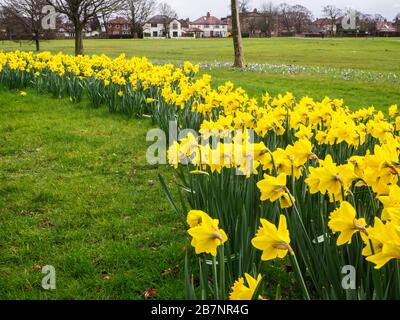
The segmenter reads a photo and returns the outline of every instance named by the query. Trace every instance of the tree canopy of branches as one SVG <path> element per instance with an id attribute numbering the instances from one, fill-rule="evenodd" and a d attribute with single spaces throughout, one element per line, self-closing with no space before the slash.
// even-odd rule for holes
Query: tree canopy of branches
<path id="1" fill-rule="evenodd" d="M 123 8 L 124 14 L 127 19 L 131 24 L 131 31 L 132 35 L 136 38 L 140 37 L 143 33 L 143 28 L 145 24 L 151 15 L 154 11 L 156 7 L 156 0 L 123 0 Z"/>
<path id="2" fill-rule="evenodd" d="M 337 6 L 332 5 L 328 5 L 322 8 L 324 9 L 322 11 L 325 18 L 329 19 L 331 26 L 330 30 L 333 36 L 335 33 L 335 27 L 337 19 L 343 15 L 343 13 L 342 9 L 335 7 Z"/>
<path id="3" fill-rule="evenodd" d="M 177 14 L 175 10 L 167 3 L 166 2 L 162 2 L 159 6 L 158 10 L 163 19 L 162 18 L 163 30 L 165 35 L 165 39 L 170 37 L 170 26 L 171 22 L 175 19 L 177 19 Z"/>
<path id="4" fill-rule="evenodd" d="M 298 33 L 299 34 L 303 32 L 304 27 L 312 23 L 313 16 L 310 10 L 305 7 L 301 5 L 295 5 L 290 8 L 290 15 L 294 26 L 297 34 Z"/>
<path id="5" fill-rule="evenodd" d="M 78 55 L 84 54 L 83 39 L 83 31 L 90 21 L 103 14 L 106 14 L 110 12 L 115 12 L 121 9 L 121 0 L 47 0 L 48 4 L 54 6 L 57 12 L 68 17 L 68 18 L 74 26 L 75 38 L 75 54 Z"/>
<path id="6" fill-rule="evenodd" d="M 246 13 L 250 11 L 250 6 L 251 0 L 239 0 L 239 4 L 238 2 L 239 8 L 239 12 L 242 13 Z"/>
<path id="7" fill-rule="evenodd" d="M 287 32 L 292 32 L 292 29 L 294 29 L 296 33 L 301 33 L 306 25 L 311 23 L 313 17 L 311 11 L 305 7 L 301 5 L 296 5 L 292 6 L 284 3 L 279 6 L 279 12 L 280 20 Z"/>
<path id="8" fill-rule="evenodd" d="M 8 28 L 14 28 L 14 30 L 18 30 L 16 36 L 20 39 L 29 40 L 33 40 L 36 46 L 36 50 L 40 51 L 40 40 L 45 37 L 45 34 L 49 32 L 42 28 L 42 19 L 46 16 L 42 11 L 43 7 L 47 4 L 46 0 L 3 0 L 1 2 L 4 18 Z"/>
<path id="9" fill-rule="evenodd" d="M 276 24 L 277 20 L 278 9 L 274 6 L 272 2 L 264 2 L 261 6 L 260 14 L 261 14 L 263 18 L 263 22 L 261 28 L 264 33 L 268 36 L 270 37 L 274 28 Z"/>

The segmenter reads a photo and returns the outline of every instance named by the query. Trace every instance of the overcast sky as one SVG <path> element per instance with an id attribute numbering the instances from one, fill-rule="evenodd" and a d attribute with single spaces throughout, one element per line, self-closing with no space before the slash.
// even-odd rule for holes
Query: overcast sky
<path id="1" fill-rule="evenodd" d="M 331 4 L 344 8 L 347 7 L 351 7 L 365 13 L 379 13 L 392 20 L 400 10 L 400 0 L 332 0 L 328 1 L 322 0 L 283 0 L 281 1 L 272 1 L 272 3 L 277 4 L 284 2 L 291 4 L 300 4 L 306 6 L 313 12 L 314 16 L 321 16 L 321 10 L 324 5 Z M 226 16 L 229 12 L 229 8 L 230 0 L 163 0 L 170 4 L 177 12 L 180 18 L 187 18 L 196 19 L 203 15 L 208 11 L 211 11 L 214 16 L 221 17 Z M 260 7 L 262 3 L 269 0 L 251 0 L 251 7 Z"/>

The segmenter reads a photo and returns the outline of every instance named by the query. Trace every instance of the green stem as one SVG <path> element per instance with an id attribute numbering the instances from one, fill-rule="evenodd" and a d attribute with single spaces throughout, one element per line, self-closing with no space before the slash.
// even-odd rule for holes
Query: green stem
<path id="1" fill-rule="evenodd" d="M 307 288 L 303 277 L 297 260 L 296 256 L 294 252 L 292 252 L 291 254 L 290 252 L 290 257 L 293 267 L 294 265 L 295 271 L 296 273 L 301 285 L 303 292 L 304 298 L 307 300 L 311 300 L 309 293 Z"/>
<path id="2" fill-rule="evenodd" d="M 220 249 L 219 255 L 220 259 L 219 258 L 220 268 L 220 273 L 221 280 L 220 278 L 221 295 L 224 296 L 225 296 L 225 261 L 224 246 L 222 245 Z"/>
<path id="3" fill-rule="evenodd" d="M 288 189 L 287 191 L 289 194 L 289 198 L 296 213 L 298 217 L 303 230 L 306 237 L 309 242 L 310 243 L 311 243 L 311 239 L 309 237 L 306 229 L 301 216 L 295 203 L 292 198 L 291 194 L 290 193 Z"/>
<path id="4" fill-rule="evenodd" d="M 217 257 L 213 257 L 213 276 L 214 280 L 215 296 L 217 300 L 220 300 L 220 298 L 218 282 L 217 264 L 216 258 Z"/>

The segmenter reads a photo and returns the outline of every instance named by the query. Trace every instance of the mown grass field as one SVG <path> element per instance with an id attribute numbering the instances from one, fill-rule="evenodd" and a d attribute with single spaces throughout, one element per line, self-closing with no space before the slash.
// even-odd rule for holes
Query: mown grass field
<path id="1" fill-rule="evenodd" d="M 266 70 L 262 72 L 232 70 L 228 65 L 232 60 L 232 46 L 231 39 L 141 40 L 107 40 L 89 39 L 84 42 L 86 54 L 105 54 L 115 57 L 122 53 L 128 56 L 145 56 L 154 61 L 178 63 L 187 60 L 206 64 L 225 63 L 203 71 L 211 74 L 217 84 L 230 81 L 246 89 L 250 95 L 259 96 L 266 91 L 274 95 L 288 91 L 292 92 L 297 96 L 310 96 L 320 100 L 326 96 L 345 99 L 346 103 L 353 108 L 373 105 L 379 108 L 386 108 L 399 100 L 400 82 L 400 38 L 363 38 L 313 39 L 291 38 L 274 38 L 270 39 L 244 39 L 246 61 L 251 64 L 267 65 Z M 73 53 L 73 40 L 55 40 L 42 42 L 42 50 L 57 52 Z M 26 42 L 20 43 L 5 41 L 0 43 L 0 50 L 34 50 L 33 44 Z M 280 65 L 302 67 L 313 69 L 290 74 L 290 67 L 279 69 L 269 68 L 269 66 Z M 389 74 L 396 76 L 393 81 L 393 76 L 387 79 Z"/>
<path id="2" fill-rule="evenodd" d="M 148 119 L 129 119 L 111 114 L 104 108 L 97 110 L 89 108 L 85 101 L 75 106 L 67 100 L 58 100 L 28 91 L 28 97 L 20 97 L 18 93 L 0 88 L 0 254 L 0 299 L 141 299 L 146 288 L 156 288 L 159 299 L 185 298 L 182 270 L 183 247 L 190 242 L 185 234 L 186 227 L 171 209 L 161 190 L 157 177 L 159 172 L 171 182 L 174 173 L 166 167 L 153 167 L 146 164 L 145 157 L 148 144 L 145 140 L 146 133 L 152 126 Z M 247 90 L 251 96 L 259 96 L 266 91 L 274 95 L 290 91 L 299 97 L 307 95 L 319 100 L 327 95 L 333 98 L 343 98 L 351 108 L 373 105 L 381 109 L 400 102 L 400 82 L 385 79 L 388 74 L 400 74 L 400 39 L 263 39 L 255 40 L 245 39 L 245 48 L 248 62 L 254 64 L 303 66 L 317 69 L 290 74 L 273 71 L 236 71 L 225 65 L 202 70 L 213 75 L 216 84 L 231 81 Z M 214 40 L 85 40 L 87 54 L 106 54 L 114 56 L 124 53 L 128 56 L 146 56 L 158 62 L 179 62 L 186 60 L 204 63 L 231 62 L 232 47 L 229 39 Z M 57 273 L 57 290 L 51 292 L 41 289 L 41 268 L 45 265 L 55 265 Z M 63 41 L 42 42 L 42 50 L 73 52 L 73 42 Z M 283 288 L 291 288 L 286 272 L 279 265 L 271 273 L 271 287 L 283 280 Z M 33 50 L 33 45 L 0 41 L 0 50 Z M 372 77 L 338 77 L 335 70 L 341 71 L 352 69 Z M 371 80 L 383 74 L 383 79 Z M 318 68 L 328 71 L 319 73 Z M 160 274 L 167 269 L 167 275 Z M 287 296 L 297 296 L 292 292 Z"/>
<path id="3" fill-rule="evenodd" d="M 161 173 L 168 182 L 173 177 L 167 167 L 153 167 L 146 164 L 146 133 L 152 127 L 149 120 L 130 121 L 120 116 L 111 116 L 106 109 L 97 110 L 88 108 L 85 103 L 73 105 L 67 100 L 57 100 L 30 93 L 25 99 L 16 92 L 5 92 L 1 88 L 0 100 L 0 299 L 141 299 L 146 289 L 154 287 L 158 292 L 155 298 L 184 298 L 183 282 L 181 273 L 182 249 L 186 244 L 183 224 L 171 211 L 170 206 L 160 190 L 157 174 Z M 47 292 L 41 288 L 41 266 L 52 265 L 56 268 L 57 290 Z M 161 277 L 163 270 L 174 269 L 172 273 Z"/>
<path id="4" fill-rule="evenodd" d="M 351 68 L 380 71 L 400 71 L 400 39 L 396 38 L 355 39 L 351 38 L 325 39 L 281 38 L 272 38 L 270 39 L 244 39 L 246 58 L 248 62 L 257 63 L 282 64 L 292 64 L 312 66 L 322 66 L 340 68 Z M 188 60 L 196 62 L 232 61 L 232 39 L 161 39 L 153 40 L 149 39 L 139 40 L 125 39 L 121 40 L 95 39 L 89 39 L 84 42 L 85 54 L 95 54 L 104 53 L 111 56 L 117 56 L 123 52 L 128 56 L 145 56 L 151 59 L 159 60 L 176 61 Z M 55 52 L 73 53 L 73 40 L 42 41 L 42 50 L 47 50 Z M 21 48 L 19 43 L 6 41 L 0 44 L 6 50 L 34 50 L 33 44 L 23 43 Z"/>

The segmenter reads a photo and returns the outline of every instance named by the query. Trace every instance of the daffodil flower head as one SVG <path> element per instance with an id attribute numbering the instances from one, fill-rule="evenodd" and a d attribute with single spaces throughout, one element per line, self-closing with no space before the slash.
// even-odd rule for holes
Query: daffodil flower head
<path id="1" fill-rule="evenodd" d="M 337 245 L 340 246 L 346 244 L 350 244 L 352 240 L 353 235 L 360 232 L 364 235 L 369 236 L 366 227 L 366 222 L 364 218 L 356 219 L 356 211 L 350 203 L 346 201 L 343 201 L 338 209 L 332 212 L 329 218 L 330 220 L 328 224 L 329 228 L 334 232 L 341 232 L 337 240 Z"/>
<path id="2" fill-rule="evenodd" d="M 293 252 L 290 246 L 290 238 L 289 231 L 287 228 L 286 216 L 282 215 L 281 214 L 278 228 L 270 222 L 264 219 L 260 219 L 261 226 L 257 232 L 256 236 L 251 241 L 253 246 L 257 249 L 261 250 L 262 254 L 261 259 L 264 261 L 272 260 L 278 258 L 284 258 L 288 252 L 292 253 Z"/>
<path id="3" fill-rule="evenodd" d="M 192 237 L 192 241 L 191 244 L 195 249 L 196 254 L 207 253 L 213 256 L 217 256 L 217 248 L 225 243 L 229 239 L 224 231 L 224 230 L 218 228 L 219 220 L 213 219 L 206 213 L 201 213 L 201 223 L 189 229 L 188 232 Z M 192 219 L 193 214 L 189 222 L 195 224 Z"/>
<path id="4" fill-rule="evenodd" d="M 242 277 L 235 281 L 234 286 L 233 284 L 229 298 L 231 300 L 233 300 L 248 301 L 253 299 L 255 292 L 257 289 L 259 285 L 262 280 L 262 276 L 260 273 L 255 280 L 250 274 L 245 273 L 244 278 Z"/>

